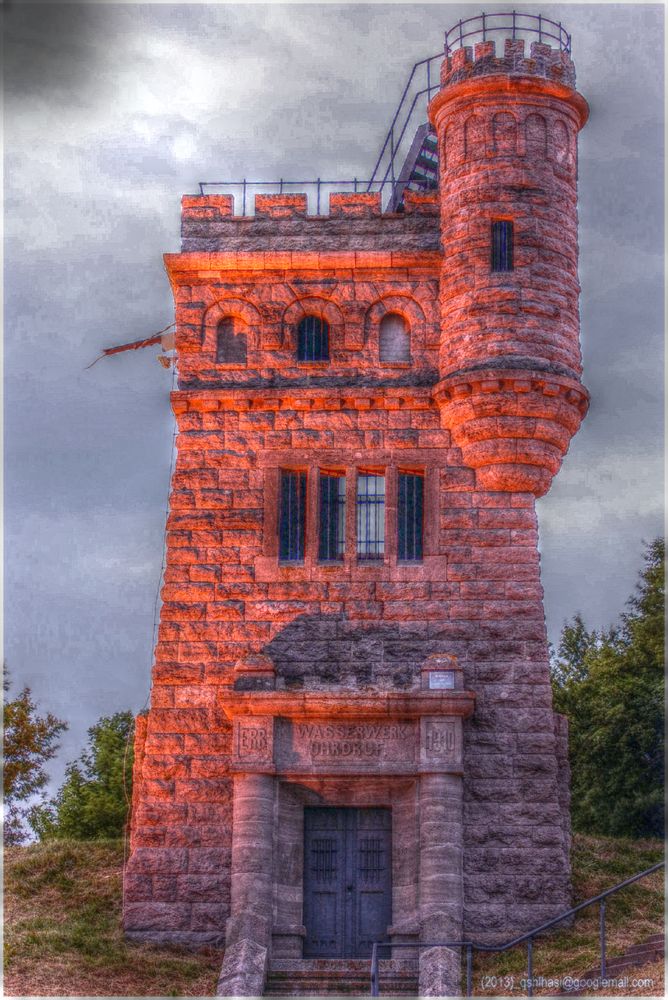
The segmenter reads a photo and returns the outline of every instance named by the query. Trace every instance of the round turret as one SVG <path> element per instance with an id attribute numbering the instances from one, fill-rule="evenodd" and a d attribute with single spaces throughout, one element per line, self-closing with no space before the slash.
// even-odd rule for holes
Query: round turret
<path id="1" fill-rule="evenodd" d="M 588 394 L 581 384 L 577 260 L 577 133 L 589 116 L 586 101 L 576 90 L 569 35 L 546 19 L 524 15 L 525 32 L 541 32 L 526 59 L 523 38 L 505 38 L 503 57 L 496 57 L 495 42 L 486 37 L 492 31 L 511 31 L 510 15 L 498 15 L 493 29 L 481 17 L 467 23 L 485 31 L 485 40 L 453 51 L 446 35 L 446 54 L 441 73 L 441 89 L 430 103 L 429 116 L 438 136 L 442 235 L 444 258 L 440 289 L 442 330 L 439 385 L 436 392 L 444 425 L 448 427 L 467 464 L 476 469 L 480 488 L 533 492 L 537 497 L 546 493 L 588 405 Z M 556 42 L 554 48 L 542 41 L 545 36 Z"/>

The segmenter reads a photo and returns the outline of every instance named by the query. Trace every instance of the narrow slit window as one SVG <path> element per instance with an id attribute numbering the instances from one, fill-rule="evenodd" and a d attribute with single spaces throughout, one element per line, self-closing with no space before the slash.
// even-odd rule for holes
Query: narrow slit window
<path id="1" fill-rule="evenodd" d="M 305 316 L 298 325 L 298 333 L 297 356 L 299 361 L 306 362 L 329 361 L 329 326 L 324 319 L 314 316 Z"/>
<path id="2" fill-rule="evenodd" d="M 421 561 L 423 557 L 424 511 L 424 475 L 419 472 L 400 472 L 398 479 L 398 559 L 402 561 Z"/>
<path id="3" fill-rule="evenodd" d="M 357 555 L 359 560 L 382 560 L 384 556 L 385 540 L 385 475 L 377 473 L 365 473 L 359 472 L 357 482 Z"/>
<path id="4" fill-rule="evenodd" d="M 513 270 L 513 246 L 514 238 L 512 221 L 502 220 L 492 222 L 492 240 L 491 271 L 496 272 L 507 272 Z"/>
<path id="5" fill-rule="evenodd" d="M 304 557 L 306 500 L 306 471 L 281 470 L 281 485 L 279 531 L 279 560 L 284 561 L 302 561 Z"/>
<path id="6" fill-rule="evenodd" d="M 345 547 L 345 515 L 346 483 L 345 474 L 334 472 L 320 472 L 319 550 L 318 557 L 320 561 L 335 561 L 343 559 Z"/>

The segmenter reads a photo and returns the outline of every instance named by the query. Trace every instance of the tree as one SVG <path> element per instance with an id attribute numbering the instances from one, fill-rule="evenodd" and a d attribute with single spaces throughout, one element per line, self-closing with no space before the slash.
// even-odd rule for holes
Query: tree
<path id="1" fill-rule="evenodd" d="M 88 730 L 88 744 L 78 760 L 67 765 L 65 782 L 49 805 L 33 810 L 30 820 L 31 826 L 41 839 L 70 838 L 81 840 L 122 837 L 131 795 L 134 722 L 132 713 L 124 711 L 101 719 Z"/>
<path id="2" fill-rule="evenodd" d="M 5 665 L 3 669 L 3 690 L 5 694 L 3 709 L 3 734 L 4 765 L 3 784 L 5 815 L 4 830 L 4 840 L 7 845 L 21 844 L 27 836 L 23 823 L 30 810 L 28 803 L 35 797 L 42 797 L 49 777 L 43 765 L 57 753 L 59 736 L 68 728 L 66 723 L 50 713 L 40 717 L 29 687 L 25 686 L 14 699 L 7 698 L 10 685 L 9 675 Z"/>
<path id="3" fill-rule="evenodd" d="M 664 576 L 665 542 L 659 538 L 646 547 L 645 562 L 635 593 L 627 603 L 630 609 L 615 627 L 600 632 L 588 631 L 580 615 L 564 627 L 558 651 L 551 666 L 555 709 L 568 717 L 570 729 L 569 749 L 572 771 L 572 815 L 575 828 L 618 836 L 664 836 L 664 694 Z"/>

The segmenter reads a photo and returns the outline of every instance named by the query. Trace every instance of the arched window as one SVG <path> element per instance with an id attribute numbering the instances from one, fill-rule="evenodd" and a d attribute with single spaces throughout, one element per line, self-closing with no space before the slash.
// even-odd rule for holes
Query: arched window
<path id="1" fill-rule="evenodd" d="M 397 313 L 387 313 L 380 322 L 379 337 L 379 356 L 381 362 L 410 362 L 410 332 L 408 324 L 404 317 Z"/>
<path id="2" fill-rule="evenodd" d="M 221 364 L 247 364 L 247 337 L 243 321 L 231 317 L 227 317 L 218 322 L 216 340 L 216 363 Z"/>
<path id="3" fill-rule="evenodd" d="M 329 361 L 329 326 L 324 319 L 314 316 L 305 316 L 298 325 L 297 350 L 297 359 L 302 362 L 323 361 Z"/>

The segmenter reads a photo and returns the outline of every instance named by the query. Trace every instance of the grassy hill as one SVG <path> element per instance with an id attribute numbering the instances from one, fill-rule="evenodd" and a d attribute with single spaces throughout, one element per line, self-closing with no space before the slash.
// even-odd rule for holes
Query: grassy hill
<path id="1" fill-rule="evenodd" d="M 222 959 L 221 952 L 194 954 L 175 949 L 157 949 L 125 943 L 120 925 L 123 845 L 115 840 L 87 843 L 62 841 L 5 850 L 5 969 L 4 996 L 202 996 L 213 995 Z M 662 859 L 663 843 L 655 840 L 632 841 L 580 836 L 573 838 L 574 902 L 583 900 Z M 608 955 L 618 954 L 663 928 L 663 876 L 660 872 L 626 890 L 608 904 Z M 534 973 L 549 976 L 581 973 L 597 963 L 598 912 L 596 906 L 579 917 L 572 927 L 540 940 L 534 948 Z M 481 974 L 521 977 L 524 971 L 525 952 L 517 950 L 500 956 L 486 956 L 475 964 L 474 994 L 523 994 L 521 987 L 481 990 Z M 622 995 L 663 996 L 663 965 L 657 964 L 642 971 L 655 981 L 652 988 L 621 990 Z"/>
<path id="2" fill-rule="evenodd" d="M 587 836 L 575 834 L 573 840 L 571 860 L 573 872 L 573 905 L 592 897 L 663 859 L 663 842 L 655 839 L 635 840 Z M 664 880 L 663 869 L 610 897 L 606 907 L 606 951 L 608 958 L 622 954 L 631 946 L 644 941 L 664 929 Z M 597 966 L 600 960 L 599 941 L 599 907 L 594 904 L 580 913 L 570 927 L 566 926 L 535 941 L 533 951 L 533 975 L 555 978 L 580 975 Z M 475 995 L 527 994 L 516 982 L 526 974 L 526 945 L 504 953 L 479 956 L 474 965 L 474 991 Z M 664 997 L 664 969 L 662 961 L 642 970 L 642 976 L 653 980 L 652 987 L 598 990 L 598 994 L 626 996 L 635 995 Z M 514 989 L 480 989 L 483 974 L 514 978 Z M 550 988 L 533 990 L 535 995 L 551 995 Z M 640 970 L 628 974 L 640 979 Z"/>
<path id="3" fill-rule="evenodd" d="M 155 949 L 126 943 L 121 926 L 123 845 L 120 841 L 55 841 L 48 843 L 5 849 L 5 995 L 70 996 L 203 996 L 214 994 L 223 953 L 194 954 L 174 949 Z"/>

